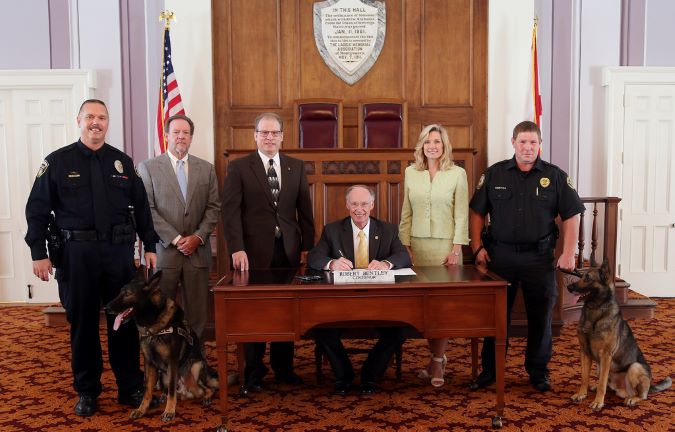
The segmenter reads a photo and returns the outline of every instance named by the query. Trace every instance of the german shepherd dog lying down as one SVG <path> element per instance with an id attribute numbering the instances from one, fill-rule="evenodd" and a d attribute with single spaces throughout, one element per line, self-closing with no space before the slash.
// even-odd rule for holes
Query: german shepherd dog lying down
<path id="1" fill-rule="evenodd" d="M 667 377 L 655 386 L 651 384 L 652 379 L 651 370 L 644 357 L 627 322 L 623 318 L 614 294 L 614 287 L 608 261 L 604 260 L 600 267 L 593 267 L 575 283 L 568 285 L 567 289 L 572 293 L 580 296 L 579 300 L 584 302 L 577 330 L 581 351 L 581 384 L 578 392 L 570 398 L 578 403 L 587 397 L 592 361 L 598 364 L 598 382 L 595 400 L 589 404 L 591 409 L 599 412 L 603 407 L 607 387 L 615 391 L 627 406 L 635 406 L 641 399 L 646 400 L 647 394 L 665 390 L 671 386 L 671 378 Z"/>
<path id="2" fill-rule="evenodd" d="M 208 367 L 202 345 L 194 332 L 185 321 L 183 309 L 171 299 L 166 297 L 159 288 L 161 271 L 146 279 L 146 267 L 142 266 L 138 269 L 134 279 L 122 288 L 119 295 L 105 306 L 106 313 L 117 314 L 114 326 L 115 331 L 123 323 L 133 318 L 139 331 L 141 348 L 145 361 L 145 391 L 143 400 L 139 407 L 131 412 L 130 419 L 142 417 L 148 409 L 151 402 L 155 385 L 158 381 L 166 396 L 166 407 L 161 417 L 162 421 L 171 421 L 175 416 L 177 398 L 183 399 L 202 398 L 204 407 L 210 405 L 213 394 L 218 388 L 218 379 L 214 370 Z"/>

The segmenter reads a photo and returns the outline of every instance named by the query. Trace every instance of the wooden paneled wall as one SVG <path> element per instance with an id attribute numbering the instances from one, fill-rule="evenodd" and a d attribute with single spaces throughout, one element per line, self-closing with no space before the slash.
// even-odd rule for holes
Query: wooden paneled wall
<path id="1" fill-rule="evenodd" d="M 359 149 L 357 105 L 359 101 L 374 98 L 394 98 L 408 101 L 408 146 L 413 148 L 423 125 L 439 122 L 448 128 L 453 147 L 475 151 L 472 183 L 486 167 L 487 65 L 487 38 L 488 0 L 386 0 L 386 35 L 383 49 L 375 65 L 360 81 L 350 86 L 332 73 L 324 63 L 316 47 L 313 32 L 313 0 L 212 0 L 213 29 L 216 166 L 221 182 L 225 172 L 225 151 L 233 150 L 256 149 L 253 137 L 254 119 L 262 111 L 275 111 L 285 119 L 283 149 L 297 149 L 293 119 L 293 103 L 295 99 L 316 98 L 340 98 L 344 105 L 343 138 L 345 148 Z"/>

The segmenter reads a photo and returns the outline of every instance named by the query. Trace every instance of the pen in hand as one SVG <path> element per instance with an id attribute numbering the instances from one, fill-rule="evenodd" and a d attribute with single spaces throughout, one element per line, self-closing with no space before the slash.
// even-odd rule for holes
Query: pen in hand
<path id="1" fill-rule="evenodd" d="M 338 251 L 341 257 L 344 261 L 340 264 L 341 266 L 344 265 L 346 266 L 346 269 L 351 269 L 353 268 L 353 264 L 347 259 L 341 249 L 338 249 Z M 340 263 L 340 259 L 339 259 L 335 261 Z"/>

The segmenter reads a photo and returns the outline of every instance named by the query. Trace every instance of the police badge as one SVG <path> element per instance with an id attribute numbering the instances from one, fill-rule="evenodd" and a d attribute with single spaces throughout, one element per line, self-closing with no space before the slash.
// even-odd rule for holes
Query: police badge
<path id="1" fill-rule="evenodd" d="M 550 179 L 546 177 L 542 177 L 540 180 L 540 184 L 543 188 L 547 188 L 550 184 Z"/>
<path id="2" fill-rule="evenodd" d="M 124 170 L 123 169 L 123 165 L 120 160 L 115 160 L 114 165 L 114 166 L 118 172 L 118 173 L 122 174 Z"/>

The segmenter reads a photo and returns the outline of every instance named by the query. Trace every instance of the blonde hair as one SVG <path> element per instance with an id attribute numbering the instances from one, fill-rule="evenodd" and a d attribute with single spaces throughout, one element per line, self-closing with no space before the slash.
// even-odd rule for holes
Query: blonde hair
<path id="1" fill-rule="evenodd" d="M 415 161 L 414 165 L 415 169 L 422 171 L 428 169 L 428 162 L 423 149 L 424 142 L 426 141 L 431 132 L 437 132 L 440 134 L 443 145 L 443 153 L 440 159 L 440 170 L 448 170 L 454 165 L 452 153 L 452 148 L 447 131 L 443 126 L 436 124 L 432 124 L 424 127 L 419 136 L 414 152 Z"/>

